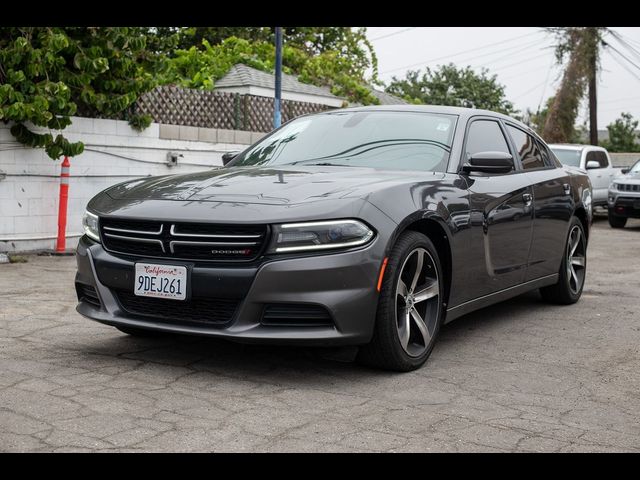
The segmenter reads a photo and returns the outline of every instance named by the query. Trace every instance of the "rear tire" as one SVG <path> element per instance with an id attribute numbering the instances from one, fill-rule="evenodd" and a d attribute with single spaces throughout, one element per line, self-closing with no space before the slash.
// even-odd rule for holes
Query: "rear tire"
<path id="1" fill-rule="evenodd" d="M 553 285 L 541 288 L 540 293 L 544 300 L 556 304 L 572 304 L 577 302 L 581 295 L 586 277 L 587 258 L 586 255 L 586 238 L 582 224 L 577 217 L 572 217 L 569 229 L 568 239 L 565 243 L 565 249 L 559 273 L 559 279 L 557 283 Z"/>
<path id="2" fill-rule="evenodd" d="M 609 223 L 612 228 L 624 228 L 627 222 L 627 217 L 618 216 L 609 210 L 608 215 L 608 219 Z"/>
<path id="3" fill-rule="evenodd" d="M 444 279 L 438 253 L 432 242 L 423 234 L 413 231 L 406 231 L 399 238 L 389 255 L 380 293 L 373 337 L 370 343 L 360 348 L 357 360 L 367 365 L 389 370 L 403 372 L 414 370 L 422 366 L 430 355 L 435 343 L 443 318 Z"/>
<path id="4" fill-rule="evenodd" d="M 152 330 L 138 328 L 134 327 L 120 326 L 116 326 L 115 328 L 124 333 L 136 337 L 144 338 L 147 337 L 158 337 L 163 335 L 165 333 L 161 332 Z"/>

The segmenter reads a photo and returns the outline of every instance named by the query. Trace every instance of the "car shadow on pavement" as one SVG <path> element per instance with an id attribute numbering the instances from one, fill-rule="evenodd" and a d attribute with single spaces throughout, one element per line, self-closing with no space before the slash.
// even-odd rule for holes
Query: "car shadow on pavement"
<path id="1" fill-rule="evenodd" d="M 237 343 L 225 340 L 182 335 L 164 334 L 150 338 L 132 337 L 114 330 L 107 340 L 102 335 L 82 353 L 95 359 L 95 355 L 132 360 L 159 366 L 191 368 L 197 371 L 209 371 L 239 377 L 268 374 L 272 376 L 295 377 L 306 375 L 317 378 L 328 375 L 349 376 L 386 376 L 395 374 L 362 366 L 354 360 L 358 349 L 354 347 L 337 348 L 263 345 Z M 447 355 L 447 350 L 459 348 L 459 342 L 473 342 L 473 336 L 480 336 L 511 323 L 515 324 L 536 308 L 546 308 L 537 292 L 531 292 L 501 303 L 466 315 L 443 327 L 430 361 L 437 361 L 438 356 Z"/>

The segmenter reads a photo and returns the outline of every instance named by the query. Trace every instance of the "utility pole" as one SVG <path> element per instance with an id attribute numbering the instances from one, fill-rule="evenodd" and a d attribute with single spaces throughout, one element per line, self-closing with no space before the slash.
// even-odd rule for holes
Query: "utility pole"
<path id="1" fill-rule="evenodd" d="M 281 123 L 281 94 L 282 72 L 282 27 L 275 27 L 276 58 L 275 71 L 275 88 L 274 111 L 274 128 L 280 127 Z"/>
<path id="2" fill-rule="evenodd" d="M 589 81 L 588 85 L 589 105 L 590 140 L 590 144 L 598 146 L 597 113 L 597 63 L 599 43 L 599 38 L 598 29 L 595 27 L 589 27 L 587 33 L 591 37 L 589 43 L 589 56 L 588 63 Z"/>

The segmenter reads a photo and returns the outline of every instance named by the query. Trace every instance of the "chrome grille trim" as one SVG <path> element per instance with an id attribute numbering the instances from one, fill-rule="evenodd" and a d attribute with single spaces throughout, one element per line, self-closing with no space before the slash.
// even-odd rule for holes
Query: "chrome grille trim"
<path id="1" fill-rule="evenodd" d="M 133 230 L 116 228 L 114 227 L 104 226 L 103 229 L 106 230 L 123 233 L 128 233 L 140 235 L 160 235 L 163 230 L 163 224 L 160 224 L 160 229 L 157 231 L 149 231 Z M 128 237 L 120 237 L 123 238 L 130 238 Z"/>
<path id="2" fill-rule="evenodd" d="M 174 245 L 180 245 L 203 246 L 213 246 L 236 247 L 242 247 L 255 246 L 259 242 L 206 242 L 184 241 L 180 241 L 176 240 L 174 241 L 170 241 L 170 252 L 174 254 Z"/>
<path id="3" fill-rule="evenodd" d="M 122 240 L 130 241 L 134 242 L 143 243 L 153 243 L 160 244 L 163 253 L 167 253 L 165 251 L 164 245 L 162 241 L 158 239 L 153 239 L 143 238 L 124 236 L 113 234 L 107 233 L 105 232 L 104 234 L 106 237 L 115 238 Z"/>
<path id="4" fill-rule="evenodd" d="M 257 235 L 242 235 L 230 234 L 226 235 L 222 234 L 196 234 L 182 233 L 176 232 L 176 225 L 172 223 L 170 230 L 170 234 L 173 236 L 185 237 L 204 238 L 224 238 L 239 239 L 260 238 L 263 236 L 261 234 Z M 200 244 L 207 243 L 205 242 L 197 242 Z M 255 244 L 256 242 L 252 243 Z"/>

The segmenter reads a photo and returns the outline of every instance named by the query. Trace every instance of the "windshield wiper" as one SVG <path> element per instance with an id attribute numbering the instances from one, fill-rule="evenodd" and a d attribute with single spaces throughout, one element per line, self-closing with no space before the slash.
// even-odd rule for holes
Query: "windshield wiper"
<path id="1" fill-rule="evenodd" d="M 348 167 L 351 165 L 342 164 L 338 164 L 327 162 L 321 162 L 317 163 L 308 163 L 305 165 L 318 166 L 339 166 Z"/>

